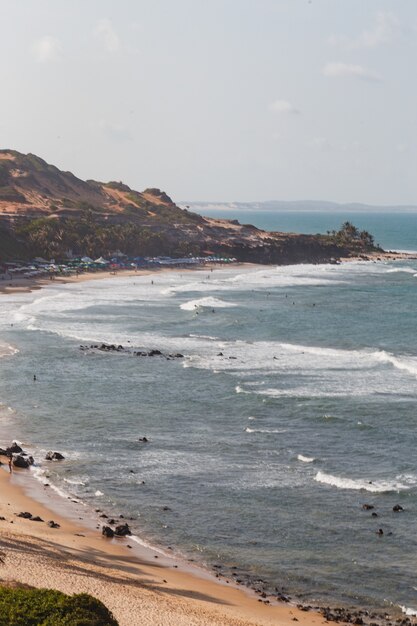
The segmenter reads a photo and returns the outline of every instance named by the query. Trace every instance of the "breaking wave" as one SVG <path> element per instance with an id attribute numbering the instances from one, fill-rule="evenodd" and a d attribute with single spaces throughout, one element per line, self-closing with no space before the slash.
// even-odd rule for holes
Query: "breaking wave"
<path id="1" fill-rule="evenodd" d="M 251 433 L 260 433 L 275 434 L 279 434 L 287 432 L 287 430 L 285 429 L 254 429 L 247 427 L 244 432 Z"/>
<path id="2" fill-rule="evenodd" d="M 415 609 L 403 606 L 400 606 L 401 609 L 404 614 L 411 617 L 416 617 L 417 615 L 417 609 Z"/>
<path id="3" fill-rule="evenodd" d="M 398 492 L 409 489 L 409 486 L 396 480 L 394 481 L 370 481 L 363 479 L 353 479 L 336 476 L 319 471 L 314 478 L 315 481 L 341 489 L 358 490 L 363 490 L 374 493 Z"/>
<path id="4" fill-rule="evenodd" d="M 298 454 L 297 457 L 298 460 L 305 463 L 311 463 L 315 461 L 315 458 L 313 457 L 308 457 L 301 454 Z"/>
<path id="5" fill-rule="evenodd" d="M 220 308 L 224 308 L 235 307 L 236 304 L 229 302 L 224 301 L 220 299 L 213 297 L 208 296 L 203 298 L 188 301 L 180 305 L 180 309 L 187 311 L 193 311 L 199 308 L 213 308 L 211 309 Z"/>
<path id="6" fill-rule="evenodd" d="M 394 268 L 386 270 L 386 273 L 407 273 L 415 275 L 416 271 L 414 268 L 404 267 L 396 267 L 398 268 Z"/>
<path id="7" fill-rule="evenodd" d="M 12 356 L 18 353 L 19 351 L 18 349 L 11 345 L 7 344 L 0 344 L 0 358 L 3 357 Z"/>

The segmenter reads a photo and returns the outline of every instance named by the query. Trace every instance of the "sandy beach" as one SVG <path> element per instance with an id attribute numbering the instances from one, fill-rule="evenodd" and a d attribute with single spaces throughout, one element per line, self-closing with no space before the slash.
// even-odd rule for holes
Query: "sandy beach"
<path id="1" fill-rule="evenodd" d="M 0 472 L 0 550 L 1 554 L 0 581 L 57 589 L 69 594 L 87 592 L 99 598 L 111 609 L 121 626 L 139 625 L 166 626 L 221 626 L 270 626 L 274 624 L 289 624 L 297 619 L 301 624 L 324 624 L 324 620 L 319 613 L 302 611 L 288 605 L 269 605 L 233 585 L 232 581 L 220 583 L 210 575 L 188 572 L 186 566 L 173 559 L 155 563 L 131 550 L 132 541 L 127 538 L 109 540 L 101 536 L 100 531 L 57 514 L 26 494 L 34 480 L 26 470 L 15 470 L 11 476 L 4 465 Z M 18 514 L 27 511 L 42 518 L 43 523 L 21 518 Z M 53 529 L 47 526 L 49 519 L 59 523 L 60 528 Z M 161 555 L 154 551 L 154 558 L 161 559 Z"/>
<path id="2" fill-rule="evenodd" d="M 93 280 L 97 280 L 130 276 L 139 276 L 148 275 L 161 272 L 170 272 L 215 270 L 222 269 L 226 267 L 260 268 L 268 266 L 251 263 L 243 263 L 235 262 L 225 266 L 214 264 L 208 264 L 203 266 L 171 267 L 160 267 L 139 269 L 111 271 L 84 272 L 77 275 L 56 275 L 52 281 L 49 276 L 39 277 L 16 277 L 0 280 L 0 294 L 22 293 L 26 293 L 34 290 L 38 290 L 45 286 L 52 284 L 63 284 Z M 340 258 L 340 262 L 344 263 L 349 262 L 370 262 L 385 261 L 408 260 L 417 258 L 416 254 L 392 251 L 394 252 L 372 253 L 355 257 Z"/>

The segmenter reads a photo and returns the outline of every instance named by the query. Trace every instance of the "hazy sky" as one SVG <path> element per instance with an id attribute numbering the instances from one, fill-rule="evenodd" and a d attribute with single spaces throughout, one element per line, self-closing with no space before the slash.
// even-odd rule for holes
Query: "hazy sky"
<path id="1" fill-rule="evenodd" d="M 273 199 L 320 199 L 386 204 L 417 203 L 417 0 L 0 0 L 0 69 L 2 84 L 0 103 L 1 146 L 35 154 L 83 178 L 122 180 L 138 190 L 152 185 L 163 188 L 176 200 L 249 201 Z"/>

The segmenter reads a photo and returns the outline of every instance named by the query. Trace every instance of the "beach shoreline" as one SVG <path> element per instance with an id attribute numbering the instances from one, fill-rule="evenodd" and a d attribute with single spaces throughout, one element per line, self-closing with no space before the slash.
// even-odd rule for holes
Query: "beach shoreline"
<path id="1" fill-rule="evenodd" d="M 64 512 L 58 514 L 38 498 L 29 496 L 27 491 L 35 479 L 24 470 L 18 470 L 11 476 L 0 470 L 0 486 L 2 497 L 0 503 L 0 517 L 6 517 L 0 524 L 0 550 L 4 552 L 1 579 L 39 586 L 51 586 L 66 592 L 87 592 L 97 596 L 114 612 L 121 625 L 134 623 L 125 606 L 137 606 L 139 624 L 229 624 L 239 626 L 252 625 L 287 624 L 295 620 L 305 624 L 322 624 L 329 620 L 316 610 L 304 610 L 288 604 L 278 604 L 272 597 L 257 597 L 246 588 L 239 588 L 232 578 L 224 577 L 222 584 L 207 570 L 191 567 L 179 559 L 167 557 L 153 549 L 128 548 L 129 539 L 108 540 L 101 536 L 92 519 L 90 524 L 73 519 Z M 128 270 L 117 274 L 97 273 L 54 281 L 45 280 L 16 291 L 28 291 L 52 284 L 124 276 L 151 275 L 155 270 L 132 271 Z M 29 511 L 47 521 L 52 519 L 60 524 L 60 529 L 49 529 L 46 524 L 16 517 L 19 511 Z M 65 561 L 65 574 L 60 577 L 59 564 Z M 178 268 L 162 268 L 158 271 L 183 271 Z M 408 254 L 386 260 L 409 259 Z M 250 264 L 238 264 L 245 267 L 258 267 Z M 157 557 L 158 566 L 152 561 Z"/>
<path id="2" fill-rule="evenodd" d="M 133 277 L 150 276 L 161 273 L 172 272 L 208 271 L 221 270 L 229 268 L 255 268 L 264 266 L 250 263 L 242 263 L 234 262 L 226 265 L 212 264 L 193 266 L 170 266 L 150 267 L 138 269 L 123 269 L 108 271 L 106 270 L 81 272 L 75 275 L 54 275 L 53 278 L 47 276 L 39 277 L 15 277 L 9 280 L 7 279 L 0 281 L 0 294 L 27 293 L 47 287 L 49 285 L 61 285 L 91 281 L 109 279 L 116 279 L 122 277 Z"/>
<path id="3" fill-rule="evenodd" d="M 34 478 L 27 474 L 28 470 L 16 470 L 10 475 L 4 466 L 0 470 L 0 555 L 2 559 L 0 582 L 58 589 L 66 593 L 90 593 L 103 601 L 114 614 L 121 626 L 138 623 L 151 625 L 175 624 L 179 626 L 191 624 L 202 625 L 268 626 L 274 624 L 288 625 L 295 619 L 304 625 L 322 624 L 326 621 L 317 611 L 306 612 L 294 606 L 273 603 L 271 598 L 259 598 L 238 586 L 232 579 L 224 578 L 221 583 L 211 574 L 197 567 L 193 568 L 175 557 L 167 557 L 156 549 L 136 547 L 130 537 L 110 540 L 102 536 L 100 530 L 86 520 L 76 520 L 77 514 L 72 519 L 27 494 Z M 34 521 L 17 516 L 22 512 L 28 512 L 34 517 L 39 517 L 44 521 Z M 50 528 L 47 524 L 48 520 L 59 524 L 59 528 Z"/>
<path id="4" fill-rule="evenodd" d="M 76 275 L 64 276 L 55 274 L 52 281 L 50 276 L 36 277 L 16 277 L 0 280 L 0 294 L 27 293 L 41 289 L 48 285 L 76 283 L 93 280 L 113 279 L 123 277 L 151 275 L 166 272 L 212 271 L 238 267 L 247 268 L 264 268 L 278 265 L 276 264 L 267 265 L 245 262 L 235 262 L 225 265 L 221 265 L 213 263 L 205 265 L 193 266 L 176 266 L 150 267 L 138 269 L 120 269 L 116 271 L 108 271 L 82 272 Z M 381 253 L 376 252 L 363 255 L 340 258 L 339 263 L 360 262 L 376 262 L 389 261 L 412 260 L 417 258 L 417 254 L 413 253 L 389 251 Z"/>

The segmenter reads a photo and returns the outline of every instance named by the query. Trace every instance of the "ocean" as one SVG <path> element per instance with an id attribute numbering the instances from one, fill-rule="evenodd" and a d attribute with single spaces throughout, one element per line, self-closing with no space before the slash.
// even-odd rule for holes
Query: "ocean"
<path id="1" fill-rule="evenodd" d="M 38 462 L 32 473 L 40 482 L 48 481 L 59 495 L 81 500 L 93 516 L 95 508 L 136 518 L 131 527 L 146 543 L 168 549 L 210 567 L 220 564 L 227 570 L 261 580 L 303 602 L 367 606 L 412 613 L 417 607 L 417 469 L 416 465 L 417 341 L 417 260 L 391 262 L 251 267 L 246 266 L 158 273 L 60 285 L 52 283 L 40 291 L 0 297 L 0 446 L 12 437 L 22 441 Z M 316 232 L 336 228 L 345 218 L 374 233 L 382 245 L 390 249 L 417 250 L 416 215 L 342 215 L 327 214 L 258 216 L 251 213 L 240 220 L 269 228 Z M 103 352 L 79 347 L 103 342 L 125 346 L 124 352 Z M 134 356 L 134 351 L 154 349 L 169 354 L 181 353 L 184 358 Z M 60 464 L 41 461 L 49 449 L 61 451 L 67 459 Z M 403 512 L 392 510 L 399 503 Z"/>

